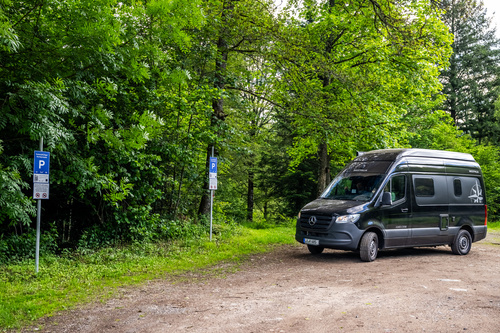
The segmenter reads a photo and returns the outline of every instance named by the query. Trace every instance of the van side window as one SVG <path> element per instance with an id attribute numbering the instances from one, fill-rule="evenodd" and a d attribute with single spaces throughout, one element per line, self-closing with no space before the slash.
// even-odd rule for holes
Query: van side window
<path id="1" fill-rule="evenodd" d="M 459 179 L 454 179 L 453 183 L 454 193 L 454 194 L 456 197 L 460 197 L 462 194 L 462 187 L 461 180 Z"/>
<path id="2" fill-rule="evenodd" d="M 385 192 L 390 192 L 392 196 L 392 201 L 395 202 L 399 200 L 404 199 L 406 190 L 406 177 L 403 175 L 399 175 L 391 178 L 389 182 L 386 185 L 384 189 Z"/>
<path id="3" fill-rule="evenodd" d="M 450 201 L 450 197 L 455 197 L 447 192 L 452 191 L 452 186 L 453 177 L 449 177 L 444 175 L 413 175 L 413 181 L 414 193 L 416 202 L 418 206 L 439 205 L 447 205 Z"/>
<path id="4" fill-rule="evenodd" d="M 415 181 L 415 195 L 418 197 L 430 197 L 434 196 L 435 192 L 434 187 L 434 182 L 432 178 L 416 178 Z"/>

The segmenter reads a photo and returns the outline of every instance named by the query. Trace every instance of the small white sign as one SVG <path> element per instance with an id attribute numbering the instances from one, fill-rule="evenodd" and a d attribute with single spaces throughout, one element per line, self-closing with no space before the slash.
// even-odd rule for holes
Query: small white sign
<path id="1" fill-rule="evenodd" d="M 34 174 L 34 177 L 33 182 L 36 183 L 49 183 L 49 175 L 47 174 Z"/>
<path id="2" fill-rule="evenodd" d="M 217 179 L 216 177 L 214 178 L 210 178 L 209 181 L 209 189 L 212 190 L 217 190 Z"/>
<path id="3" fill-rule="evenodd" d="M 49 186 L 48 184 L 40 183 L 34 183 L 33 186 L 33 198 L 36 199 L 49 199 Z"/>

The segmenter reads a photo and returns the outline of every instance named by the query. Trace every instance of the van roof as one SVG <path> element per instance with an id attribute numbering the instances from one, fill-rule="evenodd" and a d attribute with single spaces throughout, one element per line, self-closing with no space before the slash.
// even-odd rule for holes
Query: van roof
<path id="1" fill-rule="evenodd" d="M 432 158 L 456 160 L 469 161 L 475 161 L 471 154 L 465 153 L 447 151 L 426 149 L 406 148 L 400 149 L 387 149 L 375 150 L 367 152 L 362 153 L 355 159 L 358 161 L 394 161 L 400 158 L 405 157 L 415 157 Z"/>

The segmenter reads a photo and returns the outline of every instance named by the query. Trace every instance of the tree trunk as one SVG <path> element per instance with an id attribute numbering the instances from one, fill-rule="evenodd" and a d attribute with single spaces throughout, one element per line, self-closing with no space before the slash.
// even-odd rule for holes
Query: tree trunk
<path id="1" fill-rule="evenodd" d="M 317 195 L 319 196 L 326 188 L 331 181 L 330 170 L 330 159 L 328 153 L 328 148 L 326 142 L 323 141 L 320 145 L 318 153 L 319 157 L 318 181 Z"/>
<path id="2" fill-rule="evenodd" d="M 449 96 L 449 107 L 450 115 L 454 122 L 455 126 L 459 126 L 458 116 L 457 111 L 457 93 L 459 89 L 459 88 L 456 83 L 457 81 L 457 74 L 456 61 L 455 56 L 452 56 L 452 57 L 450 61 L 450 82 L 451 92 Z"/>
<path id="3" fill-rule="evenodd" d="M 254 166 L 252 165 L 248 173 L 248 181 L 247 202 L 247 220 L 252 223 L 253 219 L 254 199 L 254 173 L 252 167 Z"/>
<path id="4" fill-rule="evenodd" d="M 328 147 L 326 141 L 322 141 L 319 146 L 318 150 L 319 160 L 318 177 L 317 196 L 320 196 L 326 188 L 330 182 L 331 178 L 330 173 L 330 166 L 329 168 L 330 161 L 328 153 Z M 332 52 L 334 41 L 337 37 L 331 35 L 326 39 L 325 51 L 328 55 Z M 331 80 L 330 76 L 325 74 L 325 76 L 319 76 L 322 80 L 323 87 L 327 87 L 331 84 Z M 335 0 L 329 0 L 328 2 L 329 12 L 331 13 L 333 8 L 335 5 Z"/>

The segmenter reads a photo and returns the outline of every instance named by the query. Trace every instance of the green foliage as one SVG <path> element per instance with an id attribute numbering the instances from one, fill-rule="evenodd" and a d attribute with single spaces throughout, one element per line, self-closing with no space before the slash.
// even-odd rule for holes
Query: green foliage
<path id="1" fill-rule="evenodd" d="M 36 243 L 36 230 L 30 228 L 28 231 L 20 235 L 9 235 L 11 236 L 0 235 L 0 265 L 10 263 L 23 261 L 27 259 L 35 259 Z M 57 230 L 53 228 L 40 234 L 40 255 L 44 256 L 49 255 L 56 254 L 58 250 L 57 237 L 58 239 Z"/>
<path id="2" fill-rule="evenodd" d="M 447 11 L 443 16 L 444 22 L 449 26 L 450 32 L 454 35 L 453 54 L 450 59 L 450 67 L 442 71 L 440 78 L 444 86 L 443 93 L 447 95 L 444 105 L 444 109 L 449 112 L 456 125 L 481 143 L 489 143 L 496 144 L 500 137 L 500 128 L 494 114 L 494 104 L 498 97 L 500 90 L 500 40 L 496 37 L 495 30 L 486 14 L 486 10 L 481 1 L 458 0 L 460 1 L 443 1 L 441 5 Z"/>
<path id="3" fill-rule="evenodd" d="M 35 208 L 30 199 L 23 194 L 23 190 L 28 188 L 28 184 L 22 180 L 22 178 L 19 172 L 13 168 L 2 169 L 2 165 L 0 163 L 0 207 L 3 207 L 0 211 L 0 225 L 5 222 L 12 221 L 18 221 L 22 224 L 27 225 L 31 222 L 31 217 L 35 216 L 36 212 Z"/>
<path id="4" fill-rule="evenodd" d="M 44 202 L 44 217 L 55 221 L 65 241 L 77 243 L 80 236 L 84 235 L 82 242 L 99 243 L 128 240 L 153 239 L 158 214 L 168 214 L 186 191 L 179 188 L 179 194 L 173 191 L 180 179 L 187 177 L 196 178 L 204 164 L 196 162 L 201 151 L 198 147 L 210 136 L 207 126 L 207 114 L 214 92 L 194 79 L 182 66 L 183 58 L 192 45 L 192 31 L 202 26 L 204 19 L 197 1 L 166 1 L 118 3 L 106 0 L 2 2 L 0 22 L 7 17 L 16 24 L 5 29 L 0 25 L 0 37 L 9 39 L 10 47 L 0 48 L 0 97 L 3 102 L 0 108 L 0 204 L 0 232 L 10 232 L 11 228 L 31 224 L 35 206 L 29 188 L 32 171 L 31 157 L 40 138 L 44 137 L 45 149 L 51 151 L 51 200 Z M 180 160 L 187 170 L 180 173 L 171 167 Z M 88 241 L 90 229 L 98 233 Z M 95 230 L 115 230 L 103 234 Z M 172 181 L 172 191 L 165 185 Z M 174 159 L 172 150 L 179 151 Z M 187 210 L 192 203 L 187 199 Z"/>
<path id="5" fill-rule="evenodd" d="M 293 21 L 293 25 L 284 41 L 276 45 L 277 64 L 286 63 L 280 87 L 280 98 L 293 118 L 293 125 L 297 132 L 293 149 L 289 152 L 293 159 L 292 167 L 308 156 L 316 154 L 321 143 L 326 143 L 329 155 L 342 158 L 353 156 L 355 151 L 388 147 L 395 147 L 405 144 L 405 135 L 400 120 L 413 106 L 428 111 L 440 102 L 438 95 L 441 86 L 438 80 L 438 68 L 445 66 L 450 53 L 451 36 L 439 18 L 440 13 L 425 1 L 407 1 L 403 3 L 386 0 L 378 2 L 377 7 L 363 1 L 347 3 L 343 1 L 327 2 L 320 6 L 312 0 Z"/>
<path id="6" fill-rule="evenodd" d="M 155 241 L 184 240 L 197 240 L 207 235 L 208 228 L 206 220 L 201 223 L 196 223 L 192 221 L 170 220 L 162 219 L 158 216 L 154 216 L 148 220 L 144 222 L 136 218 L 140 214 L 134 214 L 135 220 L 131 221 L 124 217 L 119 219 L 121 222 L 114 228 L 94 226 L 84 231 L 77 244 L 77 253 L 90 253 L 105 247 L 115 246 L 125 243 L 140 244 Z M 120 229 L 128 230 L 128 234 L 125 238 L 120 231 Z"/>
<path id="7" fill-rule="evenodd" d="M 469 151 L 481 166 L 484 177 L 488 204 L 488 217 L 490 221 L 496 221 L 500 220 L 500 147 L 489 145 L 488 146 L 478 145 L 473 148 Z"/>

